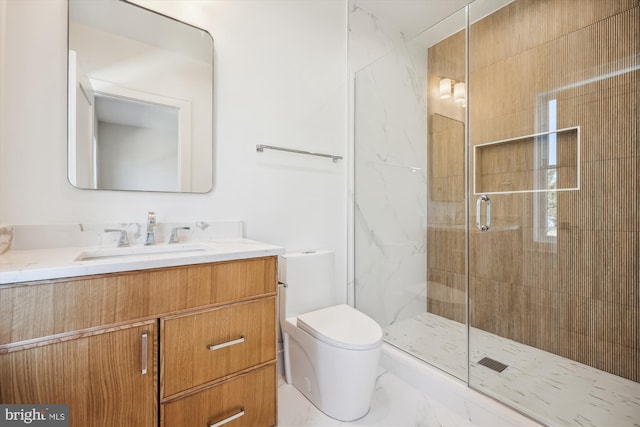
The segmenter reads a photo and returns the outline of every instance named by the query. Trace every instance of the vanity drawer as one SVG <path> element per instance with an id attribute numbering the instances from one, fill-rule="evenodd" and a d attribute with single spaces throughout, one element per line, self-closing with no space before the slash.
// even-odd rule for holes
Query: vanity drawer
<path id="1" fill-rule="evenodd" d="M 276 360 L 276 297 L 269 297 L 263 299 L 242 303 L 238 303 L 208 311 L 162 319 L 161 324 L 161 395 L 163 399 L 194 387 L 200 386 L 257 365 Z"/>
<path id="2" fill-rule="evenodd" d="M 162 425 L 166 427 L 180 427 L 207 426 L 229 420 L 228 426 L 241 427 L 267 427 L 276 425 L 276 371 L 275 364 L 271 364 L 194 394 L 163 404 L 161 411 Z"/>

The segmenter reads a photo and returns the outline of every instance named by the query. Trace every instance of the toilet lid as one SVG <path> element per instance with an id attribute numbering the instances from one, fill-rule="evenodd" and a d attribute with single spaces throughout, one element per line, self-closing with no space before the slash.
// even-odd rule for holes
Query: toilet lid
<path id="1" fill-rule="evenodd" d="M 381 328 L 373 319 L 345 304 L 342 304 L 302 314 L 297 317 L 297 326 L 325 343 L 342 348 L 356 350 L 364 350 L 376 347 L 381 343 L 383 334 Z"/>

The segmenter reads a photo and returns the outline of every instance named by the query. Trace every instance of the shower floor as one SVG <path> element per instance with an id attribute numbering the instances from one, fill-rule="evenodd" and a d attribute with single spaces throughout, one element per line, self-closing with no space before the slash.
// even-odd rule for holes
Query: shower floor
<path id="1" fill-rule="evenodd" d="M 614 426 L 619 427 L 640 426 L 640 384 L 565 358 L 472 327 L 470 334 L 471 349 L 470 356 L 470 383 L 473 387 L 549 424 L 565 426 Z M 464 325 L 430 313 L 423 313 L 412 318 L 399 321 L 385 328 L 385 341 L 445 371 L 466 381 L 466 351 L 467 339 Z M 477 363 L 486 356 L 509 366 L 500 373 Z"/>

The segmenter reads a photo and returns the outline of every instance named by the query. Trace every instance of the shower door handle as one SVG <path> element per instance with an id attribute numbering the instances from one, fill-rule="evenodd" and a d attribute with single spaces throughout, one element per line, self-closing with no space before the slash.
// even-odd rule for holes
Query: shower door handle
<path id="1" fill-rule="evenodd" d="M 476 206 L 476 226 L 480 231 L 484 232 L 488 231 L 491 225 L 491 201 L 487 195 L 482 195 L 477 199 Z M 481 225 L 481 207 L 483 201 L 486 205 L 486 223 Z"/>

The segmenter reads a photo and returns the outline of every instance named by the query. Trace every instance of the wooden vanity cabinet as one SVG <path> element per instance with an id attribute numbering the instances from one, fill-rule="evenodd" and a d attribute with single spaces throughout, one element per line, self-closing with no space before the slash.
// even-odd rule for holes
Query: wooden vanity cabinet
<path id="1" fill-rule="evenodd" d="M 70 426 L 125 427 L 206 425 L 228 420 L 230 426 L 270 427 L 276 425 L 277 259 L 272 256 L 259 258 L 18 284 L 0 287 L 0 403 L 70 404 Z M 148 371 L 143 375 L 144 359 Z"/>
<path id="2" fill-rule="evenodd" d="M 102 330 L 44 343 L 0 355 L 0 403 L 23 404 L 69 404 L 69 425 L 73 427 L 126 426 L 157 426 L 157 420 L 157 325 L 154 320 L 137 325 Z"/>

